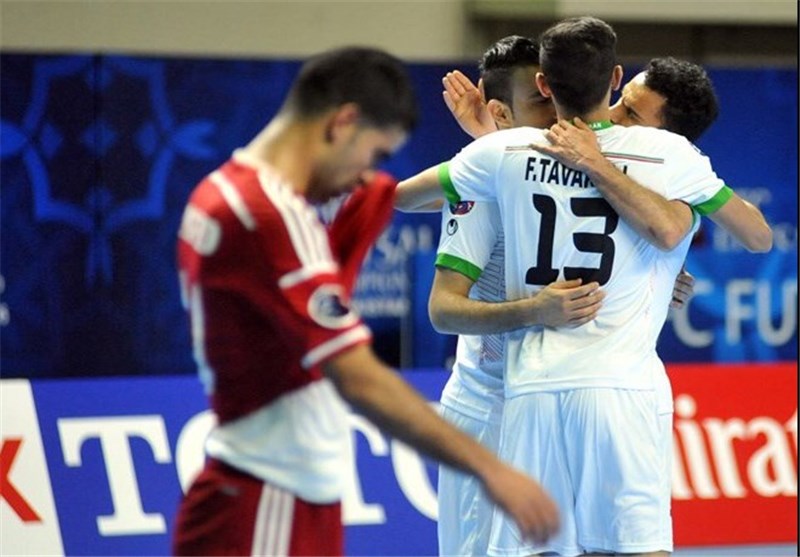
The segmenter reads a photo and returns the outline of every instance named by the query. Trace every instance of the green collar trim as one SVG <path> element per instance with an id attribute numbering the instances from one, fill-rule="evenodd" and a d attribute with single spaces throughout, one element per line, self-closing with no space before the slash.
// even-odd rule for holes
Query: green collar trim
<path id="1" fill-rule="evenodd" d="M 609 128 L 615 125 L 609 120 L 603 120 L 601 121 L 593 122 L 589 122 L 588 125 L 593 131 L 597 131 Z"/>

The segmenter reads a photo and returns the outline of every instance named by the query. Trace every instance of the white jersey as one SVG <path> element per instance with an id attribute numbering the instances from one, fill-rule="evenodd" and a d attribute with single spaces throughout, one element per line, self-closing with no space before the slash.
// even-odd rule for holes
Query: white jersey
<path id="1" fill-rule="evenodd" d="M 496 203 L 475 203 L 466 201 L 452 205 L 445 205 L 442 211 L 442 226 L 436 261 L 436 266 L 460 272 L 475 282 L 470 291 L 470 298 L 488 302 L 505 301 L 504 264 L 504 243 L 499 213 Z M 492 406 L 502 402 L 503 386 L 504 336 L 500 334 L 484 335 L 459 335 L 452 374 L 442 393 L 441 404 L 476 419 L 487 420 L 492 413 Z"/>
<path id="2" fill-rule="evenodd" d="M 443 186 L 450 200 L 497 201 L 506 237 L 506 292 L 509 299 L 529 297 L 553 281 L 580 277 L 585 282 L 598 281 L 607 293 L 596 319 L 577 328 L 552 328 L 537 326 L 507 334 L 506 396 L 584 387 L 609 387 L 635 389 L 655 389 L 659 361 L 655 351 L 656 341 L 665 320 L 674 280 L 688 251 L 690 235 L 676 249 L 666 253 L 651 245 L 617 215 L 586 175 L 530 148 L 530 143 L 547 143 L 542 129 L 518 128 L 485 135 L 462 150 L 449 164 L 449 182 Z M 683 137 L 653 128 L 613 126 L 597 131 L 597 137 L 604 155 L 636 181 L 671 200 L 678 199 L 700 209 L 723 203 L 731 193 L 714 173 L 708 160 Z"/>

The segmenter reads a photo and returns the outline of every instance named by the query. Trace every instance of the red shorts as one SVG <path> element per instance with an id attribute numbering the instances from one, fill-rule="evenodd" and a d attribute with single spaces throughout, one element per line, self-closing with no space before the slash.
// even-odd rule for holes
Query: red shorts
<path id="1" fill-rule="evenodd" d="M 173 556 L 240 555 L 343 556 L 343 529 L 341 521 L 341 503 L 327 504 L 313 504 L 297 498 L 291 493 L 232 468 L 211 458 L 193 483 L 180 504 L 173 535 Z"/>

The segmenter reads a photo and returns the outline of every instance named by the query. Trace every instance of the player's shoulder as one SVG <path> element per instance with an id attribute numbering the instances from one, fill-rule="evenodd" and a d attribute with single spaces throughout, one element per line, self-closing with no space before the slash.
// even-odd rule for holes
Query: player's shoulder
<path id="1" fill-rule="evenodd" d="M 484 148 L 497 148 L 504 149 L 507 147 L 519 144 L 529 144 L 533 142 L 542 141 L 544 138 L 544 131 L 536 128 L 528 127 L 517 127 L 493 132 L 480 137 L 473 142 L 474 145 Z"/>
<path id="2" fill-rule="evenodd" d="M 615 126 L 614 128 L 617 132 L 625 135 L 626 139 L 637 142 L 653 142 L 667 146 L 674 146 L 684 148 L 692 145 L 684 136 L 664 129 L 644 126 L 628 126 L 630 127 Z"/>
<path id="3" fill-rule="evenodd" d="M 241 157 L 238 151 L 217 169 L 208 175 L 204 181 L 207 191 L 211 192 L 215 201 L 213 210 L 215 217 L 228 224 L 237 223 L 250 232 L 258 230 L 265 234 L 287 226 L 293 222 L 305 227 L 304 221 L 320 219 L 313 208 L 271 169 L 255 165 L 245 158 Z"/>
<path id="4" fill-rule="evenodd" d="M 604 150 L 613 149 L 632 150 L 643 155 L 648 155 L 663 159 L 691 159 L 702 154 L 690 141 L 683 136 L 663 129 L 641 126 L 614 126 L 610 131 L 608 141 L 604 142 Z"/>
<path id="5" fill-rule="evenodd" d="M 526 126 L 517 127 L 503 130 L 496 131 L 498 141 L 505 144 L 524 143 L 528 143 L 540 140 L 544 137 L 545 130 Z"/>

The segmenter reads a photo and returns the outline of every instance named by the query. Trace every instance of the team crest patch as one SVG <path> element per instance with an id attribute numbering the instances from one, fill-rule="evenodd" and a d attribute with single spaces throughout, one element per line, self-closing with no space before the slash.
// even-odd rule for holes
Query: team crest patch
<path id="1" fill-rule="evenodd" d="M 329 284 L 325 284 L 318 287 L 313 293 L 309 299 L 308 306 L 308 312 L 310 316 L 315 322 L 324 327 L 330 329 L 339 329 L 348 327 L 356 323 L 358 319 L 357 315 L 345 304 L 342 287 L 338 285 Z"/>
<path id="2" fill-rule="evenodd" d="M 465 215 L 471 211 L 474 205 L 474 201 L 462 201 L 455 204 L 449 204 L 449 210 L 451 214 L 459 216 Z"/>
<path id="3" fill-rule="evenodd" d="M 214 254 L 218 248 L 222 237 L 222 230 L 219 222 L 202 211 L 192 205 L 188 205 L 184 212 L 178 234 L 181 239 L 189 244 L 199 254 L 205 256 Z"/>

